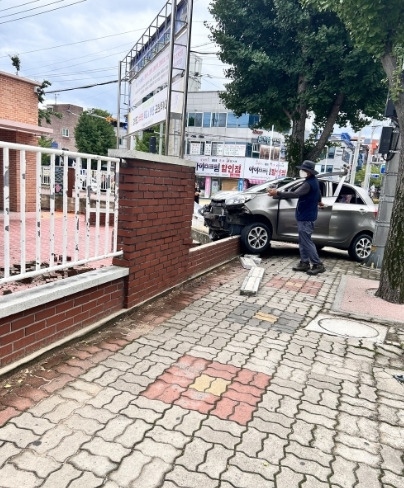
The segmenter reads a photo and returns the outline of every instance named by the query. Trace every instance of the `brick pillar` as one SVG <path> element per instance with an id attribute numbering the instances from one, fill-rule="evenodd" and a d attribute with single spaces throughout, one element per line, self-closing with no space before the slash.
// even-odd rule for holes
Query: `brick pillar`
<path id="1" fill-rule="evenodd" d="M 19 152 L 15 150 L 10 150 L 10 163 L 9 180 L 10 202 L 10 211 L 15 212 L 20 211 L 20 161 Z M 35 211 L 36 193 L 36 158 L 34 152 L 26 151 L 26 171 L 25 175 L 26 191 L 26 206 L 25 210 L 29 212 Z M 2 141 L 34 146 L 38 145 L 36 136 L 31 134 L 4 130 L 0 132 L 0 138 Z M 0 151 L 0 207 L 2 210 L 3 198 L 3 165 L 2 151 Z"/>
<path id="2" fill-rule="evenodd" d="M 113 264 L 130 268 L 125 295 L 125 307 L 130 308 L 167 290 L 188 278 L 189 249 L 192 245 L 191 225 L 194 201 L 194 190 L 195 172 L 194 163 L 181 160 L 177 163 L 171 157 L 153 157 L 149 159 L 130 159 L 126 156 L 126 166 L 121 168 L 120 183 L 118 238 L 118 248 L 124 251 L 123 258 L 115 258 Z"/>

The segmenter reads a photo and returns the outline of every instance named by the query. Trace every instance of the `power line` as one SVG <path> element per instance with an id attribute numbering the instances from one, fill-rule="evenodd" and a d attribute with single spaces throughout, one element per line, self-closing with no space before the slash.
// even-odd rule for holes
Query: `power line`
<path id="1" fill-rule="evenodd" d="M 50 12 L 68 7 L 80 3 L 86 2 L 88 0 L 77 0 L 79 1 L 62 6 L 47 10 L 47 11 L 34 14 L 32 14 L 14 19 L 11 19 L 6 21 L 0 22 L 0 26 L 2 24 L 13 22 L 24 19 L 30 17 L 37 16 Z M 59 2 L 51 2 L 54 3 L 58 3 L 61 1 L 66 1 L 64 0 L 59 0 Z M 50 5 L 52 4 L 47 4 Z"/>
<path id="2" fill-rule="evenodd" d="M 32 0 L 34 1 L 27 2 L 23 4 L 15 6 L 7 7 L 9 8 L 1 9 L 0 12 L 1 12 L 13 9 L 24 6 L 25 5 L 31 4 L 32 3 L 36 3 L 41 0 Z"/>
<path id="3" fill-rule="evenodd" d="M 88 42 L 95 41 L 127 34 L 132 33 L 139 31 L 144 31 L 144 29 L 137 29 L 129 31 L 128 31 L 121 33 L 108 35 L 96 38 L 88 39 L 71 43 L 68 43 L 55 46 L 51 47 L 43 48 L 35 50 L 27 51 L 18 54 L 22 55 L 34 53 L 48 50 L 57 49 L 57 48 L 71 46 Z M 8 57 L 8 55 L 3 55 L 5 56 L 0 56 L 0 59 Z"/>
<path id="4" fill-rule="evenodd" d="M 61 92 L 70 91 L 81 89 L 85 89 L 109 84 L 118 83 L 119 80 L 114 80 L 106 82 L 105 82 L 89 85 L 79 87 L 69 88 L 59 90 L 45 91 L 46 94 L 57 93 Z"/>

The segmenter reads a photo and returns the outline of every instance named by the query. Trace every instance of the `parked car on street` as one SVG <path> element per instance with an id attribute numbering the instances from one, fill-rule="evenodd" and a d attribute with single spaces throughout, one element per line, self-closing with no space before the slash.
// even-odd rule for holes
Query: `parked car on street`
<path id="1" fill-rule="evenodd" d="M 252 187 L 248 190 L 230 195 L 226 192 L 218 192 L 200 211 L 204 218 L 205 225 L 209 228 L 209 236 L 214 240 L 236 235 L 240 235 L 242 244 L 247 253 L 256 254 L 264 252 L 270 247 L 271 240 L 298 243 L 298 234 L 295 213 L 297 199 L 275 199 L 267 195 L 267 188 L 273 185 L 282 185 L 282 191 L 295 191 L 305 180 L 298 178 L 284 184 L 277 180 Z M 329 246 L 348 251 L 350 257 L 359 262 L 365 261 L 370 254 L 377 213 L 377 207 L 364 189 L 348 183 L 345 173 L 338 174 L 339 180 L 335 180 L 336 174 L 325 173 L 318 176 L 324 207 L 319 208 L 318 217 L 312 238 L 318 248 Z"/>

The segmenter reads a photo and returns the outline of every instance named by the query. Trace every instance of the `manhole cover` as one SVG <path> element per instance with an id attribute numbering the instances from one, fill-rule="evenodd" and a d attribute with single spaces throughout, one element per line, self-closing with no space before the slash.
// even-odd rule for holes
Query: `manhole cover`
<path id="1" fill-rule="evenodd" d="M 344 337 L 348 337 L 360 339 L 365 339 L 379 343 L 384 341 L 388 329 L 380 325 L 334 316 L 321 314 L 306 327 L 306 330 Z"/>

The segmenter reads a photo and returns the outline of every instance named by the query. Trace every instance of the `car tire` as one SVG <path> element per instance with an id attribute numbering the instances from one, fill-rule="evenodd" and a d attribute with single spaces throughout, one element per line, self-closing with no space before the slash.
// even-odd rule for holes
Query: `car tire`
<path id="1" fill-rule="evenodd" d="M 249 253 L 254 254 L 258 254 L 263 252 L 270 247 L 271 235 L 271 231 L 267 225 L 259 222 L 245 226 L 241 232 L 241 242 L 243 246 Z"/>
<path id="2" fill-rule="evenodd" d="M 358 262 L 363 262 L 371 255 L 372 238 L 370 235 L 362 233 L 356 236 L 353 240 L 348 250 L 349 256 L 354 260 Z"/>

